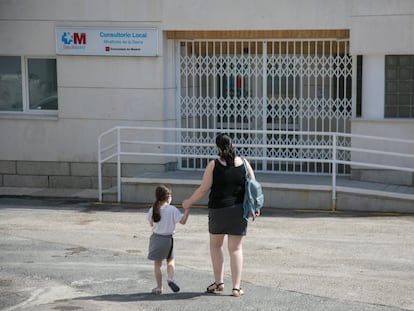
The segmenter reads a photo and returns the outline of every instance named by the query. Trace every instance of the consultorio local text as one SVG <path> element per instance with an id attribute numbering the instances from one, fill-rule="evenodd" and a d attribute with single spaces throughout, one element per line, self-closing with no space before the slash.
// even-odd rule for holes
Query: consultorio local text
<path id="1" fill-rule="evenodd" d="M 107 32 L 109 33 L 104 32 L 100 32 L 99 35 L 103 38 L 136 38 L 138 39 L 147 38 L 148 34 L 145 32 L 141 33 L 127 32 Z"/>

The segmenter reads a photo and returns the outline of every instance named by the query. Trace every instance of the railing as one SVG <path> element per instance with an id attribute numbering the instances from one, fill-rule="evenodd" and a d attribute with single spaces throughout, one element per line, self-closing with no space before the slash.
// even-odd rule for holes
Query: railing
<path id="1" fill-rule="evenodd" d="M 117 126 L 101 134 L 98 140 L 98 176 L 99 200 L 102 201 L 103 193 L 102 169 L 104 163 L 116 163 L 116 175 L 117 201 L 121 202 L 121 169 L 122 163 L 156 164 L 164 164 L 170 162 L 178 163 L 177 169 L 181 168 L 179 159 L 199 159 L 206 162 L 216 156 L 215 152 L 214 139 L 218 132 L 226 132 L 230 134 L 254 134 L 265 135 L 269 133 L 276 134 L 290 135 L 290 131 L 275 131 L 227 130 L 215 130 L 179 128 L 145 127 L 133 127 Z M 349 165 L 351 169 L 370 168 L 385 170 L 393 170 L 403 172 L 414 172 L 414 140 L 381 137 L 355 134 L 311 132 L 311 135 L 328 136 L 328 144 L 320 145 L 285 145 L 271 146 L 263 144 L 252 144 L 240 146 L 235 145 L 237 149 L 256 148 L 264 150 L 263 156 L 249 156 L 248 158 L 254 164 L 262 164 L 262 171 L 266 172 L 265 165 L 267 161 L 282 161 L 288 163 L 315 162 L 331 166 L 332 194 L 332 210 L 336 210 L 336 196 L 337 164 Z M 327 149 L 330 158 L 318 159 L 309 157 L 285 158 L 277 158 L 264 156 L 269 148 L 285 148 L 305 150 Z M 200 134 L 201 143 L 180 141 L 180 133 L 189 131 Z M 182 153 L 183 148 L 193 147 L 212 148 L 213 152 L 206 154 Z M 338 152 L 349 152 L 348 160 L 338 160 Z M 309 132 L 295 132 L 294 135 L 309 135 Z M 348 145 L 338 144 L 338 141 L 348 141 Z"/>

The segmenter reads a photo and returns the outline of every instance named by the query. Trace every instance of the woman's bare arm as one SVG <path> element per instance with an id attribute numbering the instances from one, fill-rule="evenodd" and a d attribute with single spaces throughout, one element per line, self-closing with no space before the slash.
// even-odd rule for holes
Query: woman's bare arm
<path id="1" fill-rule="evenodd" d="M 182 204 L 184 208 L 188 208 L 190 207 L 196 202 L 203 198 L 210 190 L 212 185 L 213 179 L 214 161 L 210 161 L 205 170 L 203 176 L 200 186 L 196 189 L 190 197 L 182 202 Z"/>

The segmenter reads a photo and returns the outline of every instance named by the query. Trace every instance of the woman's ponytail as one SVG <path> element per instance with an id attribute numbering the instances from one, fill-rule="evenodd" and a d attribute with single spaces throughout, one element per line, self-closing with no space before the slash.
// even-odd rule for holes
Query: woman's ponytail
<path id="1" fill-rule="evenodd" d="M 219 149 L 219 156 L 225 161 L 228 166 L 235 166 L 234 161 L 236 156 L 232 142 L 231 138 L 228 135 L 224 134 L 219 134 L 216 138 L 216 144 Z"/>

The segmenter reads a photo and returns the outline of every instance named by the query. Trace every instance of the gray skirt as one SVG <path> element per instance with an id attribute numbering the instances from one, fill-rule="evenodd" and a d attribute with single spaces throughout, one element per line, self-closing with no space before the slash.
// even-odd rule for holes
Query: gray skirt
<path id="1" fill-rule="evenodd" d="M 174 258 L 173 247 L 173 239 L 172 235 L 161 235 L 154 233 L 150 236 L 149 242 L 148 259 L 158 261 L 166 259 L 172 259 Z"/>
<path id="2" fill-rule="evenodd" d="M 209 233 L 214 234 L 246 235 L 247 229 L 247 222 L 243 216 L 243 209 L 242 204 L 237 204 L 233 206 L 225 208 L 213 209 L 209 208 L 209 219 L 208 223 L 209 227 Z"/>

